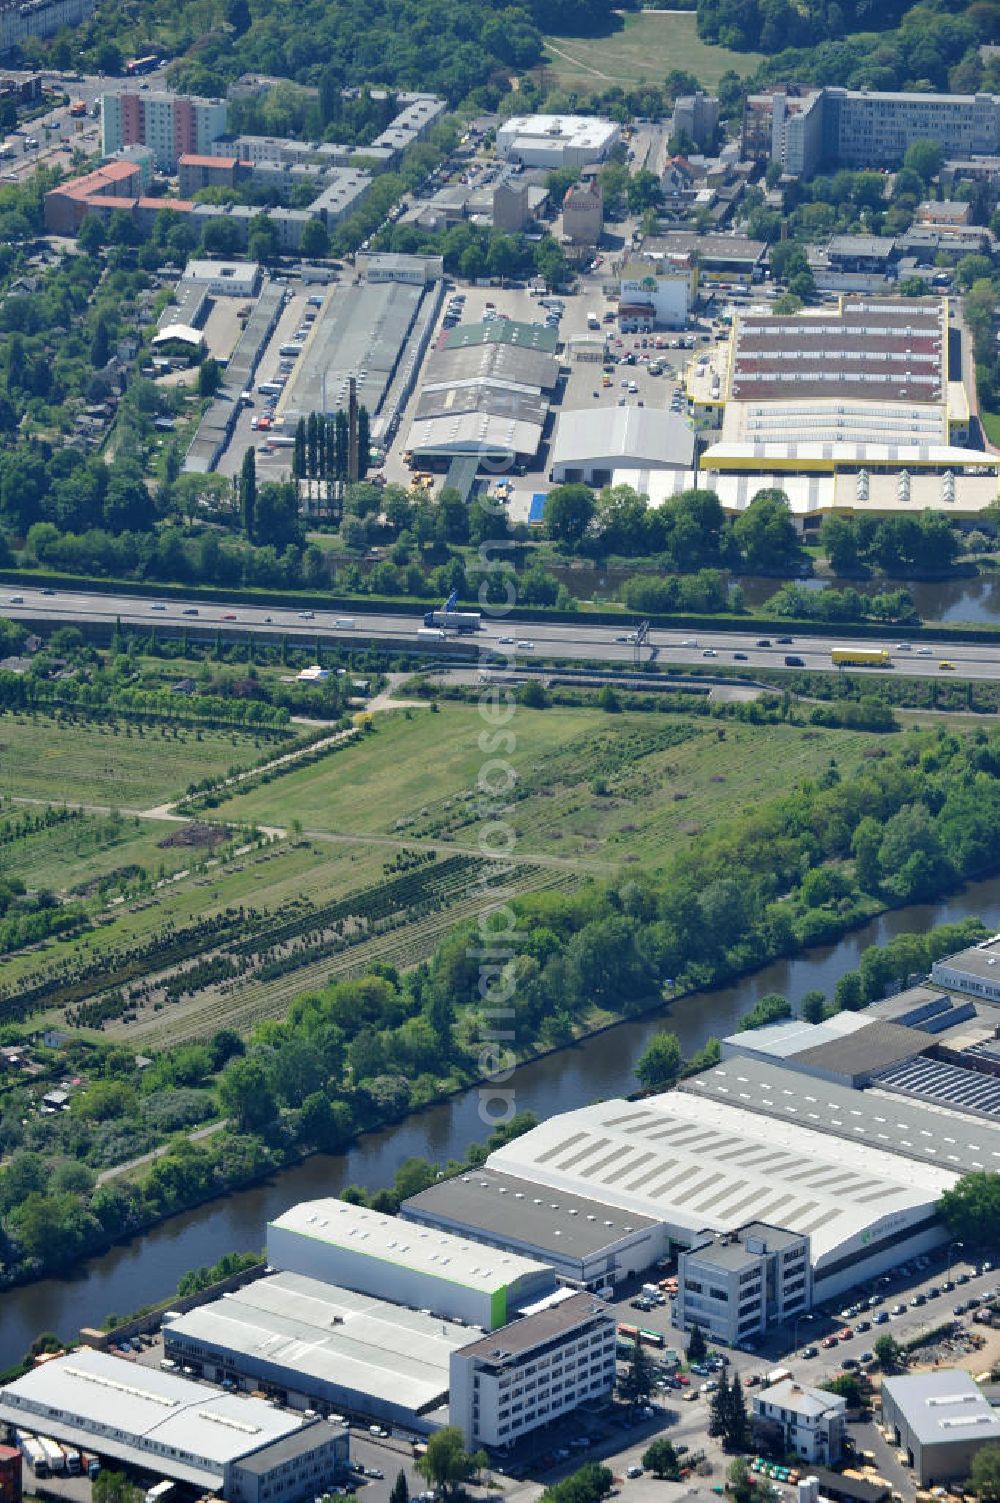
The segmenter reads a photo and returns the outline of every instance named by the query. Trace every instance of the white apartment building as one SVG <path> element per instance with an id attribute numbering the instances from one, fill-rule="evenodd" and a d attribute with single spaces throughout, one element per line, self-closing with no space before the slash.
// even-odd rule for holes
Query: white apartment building
<path id="1" fill-rule="evenodd" d="M 735 1347 L 764 1332 L 767 1328 L 808 1310 L 812 1299 L 809 1237 L 755 1221 L 731 1233 L 711 1234 L 678 1256 L 678 1293 L 673 1316 L 675 1325 L 690 1331 L 696 1324 L 712 1339 Z"/>
<path id="2" fill-rule="evenodd" d="M 462 1429 L 467 1447 L 508 1447 L 530 1432 L 587 1402 L 599 1401 L 611 1395 L 616 1373 L 616 1326 L 613 1311 L 595 1296 L 563 1290 L 525 1311 L 521 1318 L 452 1353 L 450 1360 L 450 1422 Z"/>
<path id="3" fill-rule="evenodd" d="M 841 1457 L 846 1430 L 846 1400 L 841 1396 L 800 1385 L 789 1379 L 754 1394 L 752 1401 L 752 1420 L 755 1432 L 777 1440 L 784 1451 L 796 1453 L 811 1464 L 824 1465 L 836 1463 Z"/>

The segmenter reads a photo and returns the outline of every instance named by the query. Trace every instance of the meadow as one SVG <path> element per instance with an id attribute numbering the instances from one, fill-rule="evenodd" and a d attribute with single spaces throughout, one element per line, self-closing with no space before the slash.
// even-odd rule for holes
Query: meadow
<path id="1" fill-rule="evenodd" d="M 564 90 L 593 91 L 612 85 L 660 84 L 674 68 L 692 73 L 707 90 L 715 88 L 723 74 L 731 68 L 743 77 L 755 72 L 763 57 L 749 52 L 738 53 L 702 42 L 697 33 L 695 12 L 644 11 L 620 17 L 621 29 L 606 35 L 589 38 L 551 36 L 545 39 L 547 58 L 543 71 L 547 85 Z"/>
<path id="2" fill-rule="evenodd" d="M 639 862 L 654 872 L 677 840 L 697 834 L 791 786 L 799 777 L 817 775 L 835 757 L 842 775 L 849 775 L 878 737 L 869 733 L 788 726 L 756 726 L 690 717 L 627 713 L 612 716 L 589 708 L 531 710 L 520 706 L 510 724 L 515 747 L 492 753 L 509 761 L 517 778 L 503 817 L 515 832 L 518 858 L 562 858 L 604 872 L 620 862 Z M 297 818 L 307 831 L 346 837 L 393 836 L 400 840 L 443 841 L 456 848 L 477 849 L 483 817 L 477 779 L 488 757 L 478 739 L 486 727 L 475 706 L 443 703 L 437 714 L 424 710 L 379 717 L 374 733 L 333 756 L 220 805 L 218 816 L 283 827 Z"/>

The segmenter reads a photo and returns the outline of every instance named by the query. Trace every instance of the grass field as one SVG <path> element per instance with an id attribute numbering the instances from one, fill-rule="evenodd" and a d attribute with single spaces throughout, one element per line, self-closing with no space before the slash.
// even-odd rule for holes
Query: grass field
<path id="1" fill-rule="evenodd" d="M 0 794 L 48 801 L 142 808 L 150 807 L 183 793 L 189 784 L 235 765 L 249 765 L 270 744 L 243 733 L 189 728 L 117 728 L 81 720 L 61 722 L 47 716 L 7 715 L 0 718 Z M 275 741 L 276 755 L 282 746 Z"/>
<path id="2" fill-rule="evenodd" d="M 438 714 L 380 717 L 376 733 L 332 757 L 221 806 L 218 816 L 284 826 L 297 816 L 306 829 L 342 835 L 395 835 L 399 840 L 444 841 L 470 850 L 477 846 L 483 817 L 476 782 L 490 755 L 508 759 L 517 776 L 516 797 L 503 817 L 516 831 L 518 856 L 557 856 L 606 869 L 609 863 L 638 859 L 653 871 L 679 838 L 695 834 L 790 786 L 798 777 L 817 774 L 835 756 L 845 776 L 858 764 L 866 746 L 879 739 L 868 734 L 781 726 L 762 727 L 642 714 L 607 716 L 588 709 L 518 710 L 510 724 L 517 743 L 512 751 L 483 752 L 478 742 L 485 725 L 475 706 L 444 704 Z"/>
<path id="3" fill-rule="evenodd" d="M 545 65 L 546 80 L 561 89 L 591 90 L 613 84 L 630 85 L 642 82 L 661 84 L 671 69 L 681 69 L 694 74 L 705 88 L 714 88 L 725 71 L 732 69 L 743 76 L 754 72 L 762 59 L 758 53 L 736 53 L 728 49 L 703 43 L 697 35 L 695 12 L 647 12 L 621 17 L 622 29 L 605 36 L 590 38 L 546 37 L 545 42 L 548 60 Z"/>

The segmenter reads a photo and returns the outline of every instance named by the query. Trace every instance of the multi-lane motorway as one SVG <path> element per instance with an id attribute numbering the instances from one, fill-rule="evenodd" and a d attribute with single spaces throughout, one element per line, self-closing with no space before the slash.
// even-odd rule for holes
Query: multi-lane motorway
<path id="1" fill-rule="evenodd" d="M 123 623 L 220 630 L 224 632 L 335 638 L 362 643 L 374 638 L 398 648 L 431 649 L 436 645 L 416 638 L 423 619 L 418 611 L 348 615 L 349 608 L 308 612 L 285 606 L 251 606 L 194 599 L 159 600 L 123 595 L 61 591 L 44 593 L 39 588 L 0 586 L 0 615 L 39 624 L 113 624 L 118 617 Z M 757 632 L 654 630 L 649 638 L 661 664 L 696 664 L 717 670 L 785 668 L 787 656 L 799 660 L 791 666 L 835 671 L 830 656 L 833 646 L 852 644 L 851 634 L 803 637 L 790 630 L 786 639 Z M 483 628 L 473 637 L 460 639 L 485 653 L 520 664 L 589 660 L 630 665 L 634 657 L 627 622 L 619 626 L 518 622 L 515 609 L 509 618 L 483 616 Z M 1000 643 L 902 643 L 889 633 L 878 644 L 890 649 L 894 669 L 912 676 L 1000 680 Z"/>

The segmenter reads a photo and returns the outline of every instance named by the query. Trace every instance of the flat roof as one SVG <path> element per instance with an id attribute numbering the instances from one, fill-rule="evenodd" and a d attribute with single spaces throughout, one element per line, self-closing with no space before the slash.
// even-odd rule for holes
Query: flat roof
<path id="1" fill-rule="evenodd" d="M 333 1198 L 326 1198 L 298 1203 L 268 1225 L 269 1234 L 272 1228 L 289 1231 L 336 1248 L 340 1248 L 487 1293 L 505 1289 L 520 1279 L 550 1272 L 546 1264 L 501 1250 L 493 1249 L 440 1230 L 424 1228 L 407 1221 Z"/>
<path id="2" fill-rule="evenodd" d="M 469 1341 L 469 1327 L 293 1273 L 283 1272 L 256 1281 L 207 1305 L 197 1307 L 164 1326 L 167 1341 L 180 1340 L 238 1354 L 250 1369 L 266 1364 L 313 1382 L 344 1388 L 417 1411 L 438 1405 L 447 1393 L 449 1354 Z"/>
<path id="3" fill-rule="evenodd" d="M 567 1333 L 597 1318 L 613 1321 L 614 1316 L 612 1308 L 591 1294 L 580 1293 L 551 1304 L 536 1313 L 525 1316 L 480 1338 L 461 1349 L 459 1356 L 500 1360 L 519 1355 Z"/>
<path id="4" fill-rule="evenodd" d="M 922 1445 L 966 1444 L 971 1440 L 1000 1442 L 1000 1416 L 967 1371 L 960 1369 L 938 1370 L 913 1375 L 883 1378 L 882 1391 L 888 1394 L 903 1415 L 909 1427 Z"/>
<path id="5" fill-rule="evenodd" d="M 861 1028 L 836 1038 L 824 1039 L 795 1051 L 793 1056 L 799 1066 L 817 1070 L 824 1070 L 855 1077 L 869 1076 L 882 1069 L 911 1059 L 928 1047 L 927 1035 L 918 1030 L 880 1019 L 865 1022 Z"/>
<path id="6" fill-rule="evenodd" d="M 959 1171 L 902 1158 L 885 1148 L 843 1139 L 786 1117 L 778 1121 L 743 1109 L 743 1103 L 689 1090 L 668 1092 L 636 1102 L 612 1100 L 553 1117 L 492 1154 L 487 1166 L 576 1194 L 597 1195 L 660 1221 L 684 1236 L 739 1228 L 749 1215 L 810 1237 L 814 1262 L 835 1258 L 879 1238 L 882 1228 L 921 1221 L 931 1214 L 942 1192 L 955 1184 Z"/>
<path id="7" fill-rule="evenodd" d="M 756 1254 L 748 1245 L 749 1241 L 755 1239 L 771 1252 L 801 1244 L 801 1234 L 792 1232 L 785 1228 L 777 1227 L 754 1221 L 740 1228 L 732 1234 L 714 1234 L 702 1244 L 694 1244 L 689 1252 L 701 1261 L 720 1268 L 738 1269 L 746 1265 Z"/>
<path id="8" fill-rule="evenodd" d="M 708 234 L 702 235 L 695 231 L 679 230 L 666 232 L 645 238 L 642 248 L 643 253 L 676 256 L 688 255 L 697 252 L 702 262 L 730 260 L 754 265 L 763 259 L 767 250 L 766 242 L 735 235 Z"/>
<path id="9" fill-rule="evenodd" d="M 632 1212 L 626 1213 L 606 1202 L 584 1196 L 560 1194 L 557 1203 L 534 1182 L 486 1167 L 443 1180 L 405 1201 L 401 1209 L 403 1215 L 442 1217 L 495 1236 L 511 1237 L 567 1258 L 587 1258 L 634 1235 L 658 1226 L 654 1219 Z"/>
<path id="10" fill-rule="evenodd" d="M 323 411 L 330 413 L 347 406 L 350 376 L 356 376 L 359 402 L 366 406 L 372 418 L 379 412 L 424 294 L 423 287 L 394 282 L 366 283 L 356 286 L 342 283 L 332 287 L 298 359 L 279 407 L 280 414 L 295 421 L 298 416 Z"/>
<path id="11" fill-rule="evenodd" d="M 656 465 L 681 469 L 691 468 L 694 458 L 695 440 L 693 431 L 685 420 L 677 414 L 651 408 L 613 407 L 562 410 L 558 418 L 551 460 L 552 465 L 571 465 L 607 459 L 614 465 L 626 461 L 638 465 Z"/>
<path id="12" fill-rule="evenodd" d="M 101 1439 L 97 1449 L 108 1450 L 105 1439 L 117 1440 L 142 1452 L 147 1463 L 154 1454 L 169 1472 L 168 1460 L 180 1462 L 195 1477 L 221 1477 L 226 1464 L 300 1429 L 302 1418 L 276 1409 L 261 1400 L 217 1391 L 189 1379 L 138 1365 L 85 1347 L 36 1367 L 0 1391 L 0 1420 L 23 1426 L 31 1415 L 47 1433 L 63 1434 L 52 1425 Z"/>
<path id="13" fill-rule="evenodd" d="M 317 1425 L 324 1421 L 312 1421 L 293 1433 L 272 1442 L 266 1447 L 241 1460 L 240 1465 L 242 1471 L 261 1476 L 269 1474 L 272 1470 L 311 1452 L 317 1443 Z M 348 1432 L 345 1426 L 329 1427 L 329 1433 L 323 1438 L 330 1439 L 338 1436 L 347 1437 Z"/>
<path id="14" fill-rule="evenodd" d="M 931 975 L 933 980 L 939 980 L 939 973 L 943 971 L 952 971 L 963 972 L 978 979 L 1000 981 L 1000 935 L 995 935 L 977 945 L 941 958 L 933 965 Z"/>
<path id="15" fill-rule="evenodd" d="M 781 1060 L 765 1061 L 745 1057 L 728 1059 L 684 1082 L 680 1091 L 729 1103 L 750 1114 L 793 1122 L 827 1137 L 844 1139 L 960 1174 L 981 1170 L 1000 1170 L 1000 1127 L 899 1097 L 876 1086 L 865 1090 L 819 1080 L 783 1066 Z"/>
<path id="16" fill-rule="evenodd" d="M 889 260 L 895 248 L 896 242 L 892 237 L 841 234 L 832 236 L 827 246 L 827 253 L 832 256 L 857 257 L 872 259 Z"/>

